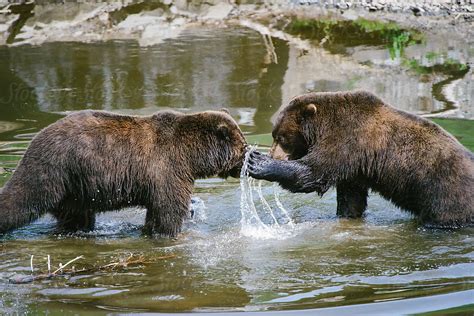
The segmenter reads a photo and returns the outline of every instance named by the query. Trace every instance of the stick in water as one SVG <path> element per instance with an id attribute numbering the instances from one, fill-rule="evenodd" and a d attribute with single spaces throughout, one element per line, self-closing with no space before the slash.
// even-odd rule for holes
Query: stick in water
<path id="1" fill-rule="evenodd" d="M 79 256 L 67 262 L 66 264 L 62 265 L 60 262 L 59 267 L 59 268 L 55 270 L 52 274 L 54 275 L 58 272 L 63 270 L 65 267 L 74 262 L 80 259 L 82 259 L 85 257 L 82 255 L 80 256 Z"/>
<path id="2" fill-rule="evenodd" d="M 47 255 L 47 260 L 48 270 L 48 274 L 52 273 L 51 272 L 51 266 L 50 255 Z"/>

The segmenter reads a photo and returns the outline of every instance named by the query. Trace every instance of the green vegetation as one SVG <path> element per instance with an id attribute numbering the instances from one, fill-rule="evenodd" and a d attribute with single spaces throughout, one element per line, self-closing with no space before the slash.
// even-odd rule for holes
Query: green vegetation
<path id="1" fill-rule="evenodd" d="M 12 173 L 8 173 L 4 172 L 6 173 L 0 173 L 0 188 L 2 188 L 10 178 Z"/>
<path id="2" fill-rule="evenodd" d="M 470 120 L 454 119 L 447 119 L 435 118 L 431 120 L 433 121 L 449 132 L 453 135 L 467 148 L 474 153 L 474 121 Z"/>
<path id="3" fill-rule="evenodd" d="M 390 47 L 391 46 L 388 47 L 390 54 L 392 60 L 403 55 L 403 51 L 405 47 L 411 45 L 410 40 L 411 42 L 409 33 L 404 32 L 400 34 L 393 37 L 392 42 L 392 46 Z"/>
<path id="4" fill-rule="evenodd" d="M 354 23 L 358 25 L 362 28 L 367 32 L 374 32 L 378 31 L 380 32 L 395 31 L 399 31 L 400 27 L 394 22 L 384 22 L 360 18 L 354 21 Z"/>
<path id="5" fill-rule="evenodd" d="M 0 143 L 0 188 L 4 186 L 7 181 L 8 181 L 12 174 L 12 170 L 16 167 L 28 145 L 29 145 L 29 142 L 23 141 L 21 142 L 16 142 Z"/>
<path id="6" fill-rule="evenodd" d="M 474 310 L 474 304 L 468 304 L 470 305 L 466 305 L 452 308 L 446 309 L 430 312 L 416 314 L 414 315 L 421 316 L 446 316 L 453 315 L 451 316 L 462 315 L 472 315 L 472 314 Z"/>
<path id="7" fill-rule="evenodd" d="M 405 59 L 402 64 L 406 67 L 420 75 L 427 74 L 436 74 L 455 75 L 461 72 L 463 76 L 466 71 L 468 71 L 469 67 L 467 64 L 461 63 L 456 60 L 448 58 L 441 64 L 436 64 L 431 66 L 427 66 L 421 65 L 419 60 L 413 58 L 411 59 Z M 434 60 L 433 54 L 429 56 Z"/>
<path id="8" fill-rule="evenodd" d="M 434 60 L 440 56 L 440 54 L 435 52 L 430 52 L 426 53 L 425 57 L 427 58 L 429 62 L 433 62 Z"/>
<path id="9" fill-rule="evenodd" d="M 346 83 L 346 87 L 348 90 L 352 90 L 356 88 L 356 84 L 362 79 L 362 77 L 357 75 L 350 78 Z"/>
<path id="10" fill-rule="evenodd" d="M 267 133 L 269 134 L 250 135 L 246 136 L 246 137 L 248 144 L 253 145 L 258 144 L 256 145 L 265 146 L 271 146 L 273 139 L 271 133 Z"/>
<path id="11" fill-rule="evenodd" d="M 399 27 L 396 23 L 392 22 L 383 22 L 363 19 L 359 18 L 353 22 L 360 27 L 368 33 L 377 32 L 387 41 L 387 45 L 390 53 L 391 58 L 394 59 L 403 55 L 403 51 L 405 47 L 419 43 L 423 41 L 422 33 L 412 30 L 404 30 Z"/>
<path id="12" fill-rule="evenodd" d="M 375 21 L 360 18 L 354 21 L 342 20 L 321 19 L 319 20 L 294 18 L 286 27 L 284 30 L 290 33 L 321 42 L 324 47 L 333 53 L 339 53 L 346 54 L 346 47 L 353 47 L 361 45 L 380 46 L 386 46 L 390 53 L 392 59 L 403 55 L 404 48 L 411 45 L 423 42 L 423 36 L 421 32 L 414 30 L 401 29 L 396 23 Z"/>
<path id="13" fill-rule="evenodd" d="M 323 20 L 301 19 L 295 19 L 287 26 L 287 30 L 291 33 L 297 33 L 301 34 L 306 37 L 316 37 L 319 35 L 327 35 L 331 33 L 336 25 L 342 21 L 330 20 L 331 19 Z M 311 34 L 308 33 L 311 32 Z"/>

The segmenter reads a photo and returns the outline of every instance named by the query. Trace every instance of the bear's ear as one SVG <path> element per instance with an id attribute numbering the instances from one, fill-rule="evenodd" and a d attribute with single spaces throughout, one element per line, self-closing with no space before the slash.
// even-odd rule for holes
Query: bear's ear
<path id="1" fill-rule="evenodd" d="M 306 117 L 310 117 L 314 116 L 317 112 L 317 108 L 315 104 L 311 103 L 306 105 L 303 111 L 304 116 Z"/>
<path id="2" fill-rule="evenodd" d="M 220 111 L 222 112 L 226 112 L 224 113 L 230 114 L 229 110 L 226 108 L 221 108 Z"/>
<path id="3" fill-rule="evenodd" d="M 226 124 L 219 124 L 217 127 L 217 133 L 218 137 L 227 141 L 231 140 L 230 139 L 230 133 L 231 135 L 229 128 Z"/>

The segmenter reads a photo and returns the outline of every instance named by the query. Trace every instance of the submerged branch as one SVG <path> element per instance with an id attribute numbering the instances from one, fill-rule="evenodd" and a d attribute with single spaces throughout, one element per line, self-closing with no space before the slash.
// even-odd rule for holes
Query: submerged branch
<path id="1" fill-rule="evenodd" d="M 174 254 L 152 258 L 151 260 L 142 255 L 136 255 L 131 253 L 127 258 L 123 259 L 103 265 L 76 270 L 73 265 L 69 270 L 65 268 L 77 260 L 84 259 L 83 255 L 77 257 L 69 261 L 63 265 L 60 263 L 58 268 L 51 273 L 49 255 L 48 256 L 48 272 L 35 275 L 15 275 L 8 281 L 13 284 L 22 284 L 29 283 L 40 280 L 50 279 L 59 276 L 71 276 L 86 273 L 92 273 L 102 271 L 111 271 L 119 268 L 124 269 L 130 266 L 149 264 L 159 260 L 171 259 L 176 257 Z M 33 256 L 31 256 L 30 263 L 32 271 L 34 271 L 33 264 Z"/>

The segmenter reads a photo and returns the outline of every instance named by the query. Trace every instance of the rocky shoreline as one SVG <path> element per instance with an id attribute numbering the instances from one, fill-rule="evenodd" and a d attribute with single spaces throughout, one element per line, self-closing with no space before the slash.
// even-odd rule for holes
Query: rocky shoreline
<path id="1" fill-rule="evenodd" d="M 242 20 L 260 21 L 278 15 L 288 16 L 295 15 L 314 18 L 325 16 L 352 20 L 361 17 L 369 19 L 394 21 L 402 26 L 435 32 L 448 32 L 472 39 L 474 35 L 474 7 L 471 0 L 463 1 L 436 0 L 429 3 L 421 1 L 380 0 L 376 1 L 350 1 L 288 0 L 266 1 L 236 1 L 232 2 L 215 0 L 205 2 L 197 1 L 164 0 L 160 1 L 114 1 L 89 3 L 79 2 L 48 2 L 44 1 L 9 3 L 0 0 L 0 45 L 40 44 L 53 41 L 80 41 L 84 42 L 117 39 L 137 39 L 142 46 L 154 45 L 165 39 L 177 36 L 183 29 L 196 24 L 224 24 Z"/>
<path id="2" fill-rule="evenodd" d="M 406 13 L 413 14 L 416 16 L 440 16 L 461 15 L 465 16 L 465 19 L 470 19 L 469 14 L 473 12 L 472 1 L 432 1 L 428 2 L 424 1 L 403 1 L 391 0 L 357 1 L 352 1 L 336 0 L 330 1 L 308 0 L 300 0 L 295 2 L 301 5 L 318 5 L 338 9 L 345 10 L 353 8 L 362 8 L 372 12 L 378 11 L 396 13 Z"/>

